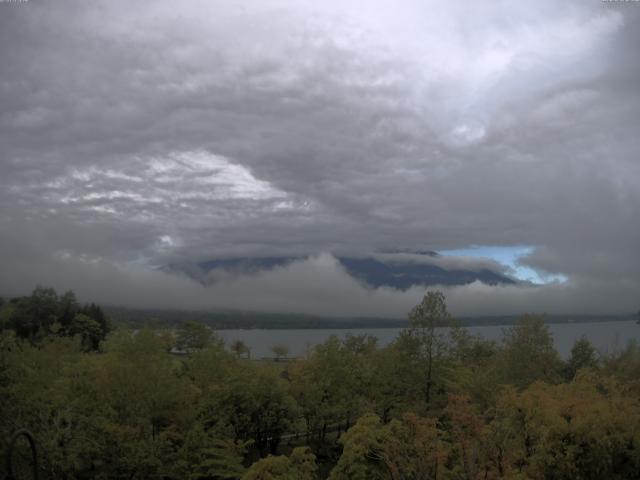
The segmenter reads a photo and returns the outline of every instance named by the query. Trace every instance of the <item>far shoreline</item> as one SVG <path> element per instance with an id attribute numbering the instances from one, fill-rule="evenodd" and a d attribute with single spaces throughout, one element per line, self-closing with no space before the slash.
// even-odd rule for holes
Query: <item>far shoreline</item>
<path id="1" fill-rule="evenodd" d="M 199 321 L 216 330 L 338 330 L 361 329 L 393 329 L 409 327 L 409 319 L 393 318 L 349 317 L 327 317 L 290 313 L 273 313 L 230 311 L 215 311 L 163 309 L 138 309 L 122 307 L 109 307 L 105 309 L 116 325 L 133 328 L 148 326 L 172 328 L 187 320 Z M 599 315 L 581 314 L 559 315 L 525 313 L 517 315 L 474 316 L 453 317 L 461 327 L 504 326 L 514 325 L 525 315 L 541 315 L 547 324 L 595 323 L 627 321 L 638 321 L 638 314 L 613 314 Z"/>

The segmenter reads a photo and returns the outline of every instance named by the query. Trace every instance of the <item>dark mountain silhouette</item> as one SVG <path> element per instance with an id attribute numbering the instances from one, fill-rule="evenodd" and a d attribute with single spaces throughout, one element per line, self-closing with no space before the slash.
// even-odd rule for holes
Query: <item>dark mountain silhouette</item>
<path id="1" fill-rule="evenodd" d="M 499 273 L 486 269 L 476 271 L 459 269 L 448 270 L 432 264 L 418 263 L 386 263 L 374 258 L 358 258 L 340 257 L 339 261 L 346 269 L 350 275 L 373 287 L 387 286 L 404 290 L 416 285 L 430 286 L 435 285 L 462 285 L 471 283 L 477 280 L 490 285 L 505 284 L 514 284 L 513 280 Z"/>
<path id="2" fill-rule="evenodd" d="M 347 273 L 364 284 L 374 288 L 385 286 L 405 290 L 413 286 L 462 285 L 478 281 L 489 285 L 516 284 L 514 280 L 503 274 L 486 268 L 478 270 L 456 269 L 446 269 L 428 262 L 421 263 L 386 261 L 371 257 L 354 257 L 338 256 L 337 259 Z M 271 257 L 249 257 L 214 259 L 191 264 L 172 264 L 162 269 L 167 272 L 182 273 L 204 284 L 215 282 L 212 272 L 223 271 L 228 273 L 249 275 L 286 266 L 294 262 L 309 258 L 302 256 L 273 256 Z M 421 252 L 411 252 L 395 250 L 391 253 L 409 253 L 423 255 L 429 257 L 437 257 L 438 253 L 429 251 Z"/>

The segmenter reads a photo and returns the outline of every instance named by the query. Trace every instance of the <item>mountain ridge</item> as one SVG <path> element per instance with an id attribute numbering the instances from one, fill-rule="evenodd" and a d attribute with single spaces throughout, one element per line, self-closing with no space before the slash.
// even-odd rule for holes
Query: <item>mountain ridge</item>
<path id="1" fill-rule="evenodd" d="M 372 288 L 388 287 L 403 290 L 418 286 L 422 287 L 466 285 L 478 281 L 488 285 L 515 285 L 517 281 L 500 272 L 485 267 L 477 269 L 461 268 L 445 268 L 429 261 L 440 257 L 435 251 L 406 251 L 396 250 L 391 252 L 385 250 L 384 254 L 411 254 L 419 258 L 425 258 L 424 262 L 410 261 L 401 258 L 395 259 L 381 259 L 374 256 L 333 256 L 347 274 L 366 286 Z M 217 271 L 239 275 L 250 275 L 285 267 L 295 262 L 309 260 L 312 256 L 292 256 L 233 257 L 206 260 L 193 263 L 171 263 L 162 268 L 164 272 L 183 274 L 205 285 L 215 283 L 211 274 Z"/>

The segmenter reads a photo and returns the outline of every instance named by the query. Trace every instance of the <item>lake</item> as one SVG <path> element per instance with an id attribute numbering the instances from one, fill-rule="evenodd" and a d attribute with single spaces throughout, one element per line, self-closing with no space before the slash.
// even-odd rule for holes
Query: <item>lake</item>
<path id="1" fill-rule="evenodd" d="M 348 334 L 358 335 L 369 334 L 377 337 L 380 346 L 384 346 L 393 341 L 402 329 L 396 328 L 366 328 L 362 329 L 293 329 L 271 330 L 262 329 L 240 330 L 219 330 L 218 333 L 225 341 L 226 346 L 235 340 L 241 340 L 251 348 L 253 358 L 272 357 L 271 347 L 276 344 L 283 344 L 289 347 L 289 356 L 304 356 L 309 349 L 318 344 L 323 342 L 333 334 L 341 338 Z M 553 337 L 556 349 L 565 358 L 570 355 L 570 351 L 575 341 L 584 335 L 602 353 L 612 352 L 625 347 L 629 340 L 635 339 L 640 342 L 640 326 L 634 321 L 611 321 L 609 322 L 576 323 L 548 324 Z M 503 329 L 509 326 L 488 326 L 466 327 L 471 334 L 479 335 L 488 340 L 501 341 Z"/>

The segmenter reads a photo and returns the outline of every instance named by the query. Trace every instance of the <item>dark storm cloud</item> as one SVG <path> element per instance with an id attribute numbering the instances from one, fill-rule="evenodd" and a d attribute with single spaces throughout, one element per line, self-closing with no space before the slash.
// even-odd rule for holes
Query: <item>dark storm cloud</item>
<path id="1" fill-rule="evenodd" d="M 463 3 L 413 2 L 197 2 L 143 4 L 138 2 L 32 2 L 0 5 L 0 219 L 4 292 L 25 289 L 37 282 L 57 284 L 112 303 L 223 306 L 303 310 L 326 313 L 377 311 L 375 305 L 386 305 L 384 312 L 401 312 L 415 302 L 421 292 L 368 291 L 348 278 L 328 256 L 255 279 L 235 279 L 209 290 L 151 270 L 170 261 L 199 260 L 225 255 L 364 253 L 387 247 L 448 249 L 479 245 L 533 245 L 534 252 L 524 260 L 531 267 L 568 276 L 566 284 L 533 288 L 468 286 L 447 292 L 459 311 L 627 311 L 636 307 L 640 282 L 640 175 L 638 125 L 640 106 L 639 7 L 617 3 L 547 2 L 516 6 L 500 2 L 478 8 Z M 247 291 L 255 292 L 249 305 L 241 300 Z"/>

